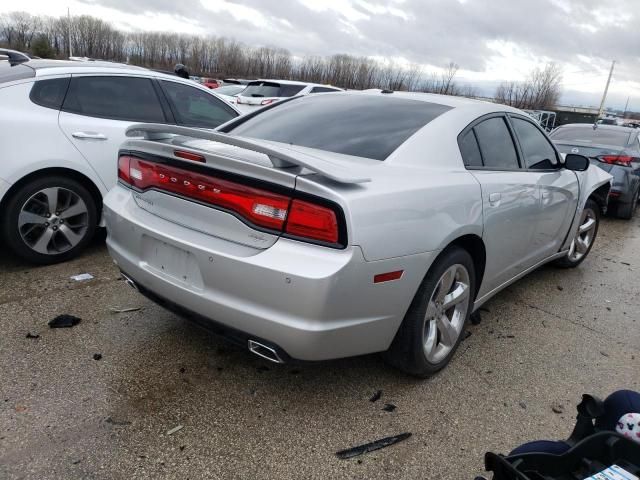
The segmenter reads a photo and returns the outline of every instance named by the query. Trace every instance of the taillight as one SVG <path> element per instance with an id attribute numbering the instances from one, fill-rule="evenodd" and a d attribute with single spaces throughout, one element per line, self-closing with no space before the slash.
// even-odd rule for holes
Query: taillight
<path id="1" fill-rule="evenodd" d="M 157 189 L 177 194 L 181 196 L 225 209 L 237 214 L 255 225 L 281 231 L 286 219 L 290 198 L 286 196 L 272 193 L 264 190 L 217 178 L 189 171 L 181 168 L 150 162 L 133 157 L 120 157 L 119 179 L 140 190 Z M 129 167 L 127 176 L 126 169 L 127 162 Z"/>
<path id="2" fill-rule="evenodd" d="M 118 176 L 120 181 L 140 190 L 154 189 L 172 193 L 229 211 L 244 219 L 254 225 L 298 238 L 340 246 L 344 246 L 344 238 L 340 238 L 340 226 L 337 211 L 327 206 L 274 193 L 266 190 L 168 165 L 144 160 L 124 154 L 118 158 Z"/>
<path id="3" fill-rule="evenodd" d="M 602 162 L 609 164 L 613 164 L 625 166 L 630 166 L 631 162 L 637 161 L 639 160 L 631 156 L 621 155 L 604 155 L 597 158 Z"/>
<path id="4" fill-rule="evenodd" d="M 292 202 L 289 212 L 289 218 L 286 225 L 286 232 L 293 235 L 331 243 L 337 243 L 339 238 L 338 224 L 335 212 L 331 209 L 301 200 L 297 199 Z"/>
<path id="5" fill-rule="evenodd" d="M 265 106 L 263 105 L 268 105 L 274 102 L 274 100 L 272 99 L 266 99 L 261 101 L 260 105 Z"/>

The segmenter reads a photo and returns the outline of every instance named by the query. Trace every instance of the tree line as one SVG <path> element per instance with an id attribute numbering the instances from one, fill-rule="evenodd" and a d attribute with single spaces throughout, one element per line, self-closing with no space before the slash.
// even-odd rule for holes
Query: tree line
<path id="1" fill-rule="evenodd" d="M 391 60 L 379 61 L 368 57 L 343 54 L 297 57 L 286 49 L 266 46 L 254 47 L 226 37 L 154 32 L 123 32 L 100 18 L 86 15 L 69 17 L 34 16 L 24 12 L 12 12 L 0 16 L 0 45 L 44 58 L 68 58 L 70 50 L 74 56 L 122 62 L 160 70 L 172 70 L 177 63 L 185 64 L 192 75 L 220 78 L 238 77 L 245 78 L 279 78 L 327 84 L 350 89 L 366 89 L 375 88 L 425 92 L 473 97 L 478 95 L 474 86 L 460 84 L 456 79 L 459 66 L 452 62 L 439 72 L 427 72 L 419 65 L 401 65 Z M 532 73 L 525 82 L 503 83 L 496 91 L 496 100 L 521 108 L 548 108 L 556 102 L 560 94 L 560 69 L 551 64 Z"/>

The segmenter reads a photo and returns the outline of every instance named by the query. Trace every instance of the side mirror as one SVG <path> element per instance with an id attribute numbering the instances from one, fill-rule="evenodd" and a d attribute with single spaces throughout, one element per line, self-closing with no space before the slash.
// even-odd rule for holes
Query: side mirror
<path id="1" fill-rule="evenodd" d="M 588 158 L 582 155 L 576 154 L 567 154 L 565 157 L 564 166 L 566 169 L 574 171 L 584 171 L 588 169 L 590 162 Z"/>

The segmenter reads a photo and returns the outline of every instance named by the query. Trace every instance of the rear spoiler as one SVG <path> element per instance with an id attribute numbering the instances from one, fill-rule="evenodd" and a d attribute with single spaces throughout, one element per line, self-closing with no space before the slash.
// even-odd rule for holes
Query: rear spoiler
<path id="1" fill-rule="evenodd" d="M 303 167 L 325 177 L 340 183 L 353 184 L 371 182 L 370 177 L 359 175 L 338 162 L 334 162 L 298 151 L 294 151 L 285 147 L 268 146 L 255 140 L 237 136 L 195 128 L 158 124 L 134 124 L 127 128 L 126 133 L 128 137 L 142 137 L 146 140 L 154 141 L 168 139 L 173 135 L 177 135 L 212 141 L 241 148 L 266 155 L 275 168 L 282 168 Z"/>

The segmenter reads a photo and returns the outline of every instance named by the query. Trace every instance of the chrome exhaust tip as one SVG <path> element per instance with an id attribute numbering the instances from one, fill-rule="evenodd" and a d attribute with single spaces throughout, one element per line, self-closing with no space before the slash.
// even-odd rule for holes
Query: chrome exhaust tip
<path id="1" fill-rule="evenodd" d="M 248 340 L 248 347 L 249 351 L 255 354 L 260 357 L 272 362 L 281 364 L 285 363 L 274 348 L 265 345 L 258 342 L 254 340 Z"/>
<path id="2" fill-rule="evenodd" d="M 126 284 L 132 288 L 137 291 L 139 291 L 137 286 L 133 280 L 123 273 L 121 271 L 121 276 L 122 276 Z"/>

